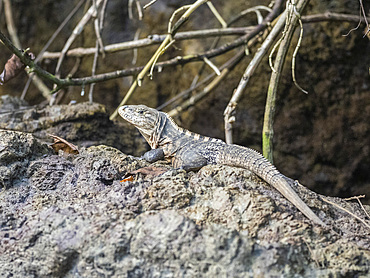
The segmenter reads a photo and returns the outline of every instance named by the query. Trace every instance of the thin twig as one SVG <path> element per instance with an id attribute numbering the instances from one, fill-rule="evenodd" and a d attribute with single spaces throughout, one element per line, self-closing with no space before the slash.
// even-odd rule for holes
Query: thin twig
<path id="1" fill-rule="evenodd" d="M 133 18 L 133 10 L 132 6 L 134 5 L 132 5 L 134 0 L 129 0 L 128 3 L 128 11 L 129 19 L 132 20 Z"/>
<path id="2" fill-rule="evenodd" d="M 257 26 L 252 26 L 248 27 L 239 27 L 220 29 L 211 29 L 183 32 L 179 32 L 173 37 L 178 41 L 182 40 L 204 38 L 217 36 L 242 35 L 248 34 Z M 105 53 L 113 53 L 126 50 L 130 50 L 134 48 L 147 47 L 156 44 L 160 44 L 165 39 L 166 35 L 150 35 L 148 38 L 107 45 L 103 48 Z M 325 12 L 324 14 L 308 15 L 301 18 L 303 24 L 314 23 L 326 21 L 353 22 L 359 22 L 361 16 Z M 80 57 L 88 55 L 94 55 L 96 48 L 76 48 L 67 51 L 66 56 L 69 57 Z M 42 59 L 58 59 L 62 52 L 45 52 Z"/>
<path id="3" fill-rule="evenodd" d="M 206 64 L 218 75 L 222 74 L 221 73 L 220 71 L 214 63 L 212 63 L 212 61 L 205 57 L 203 59 Z"/>
<path id="4" fill-rule="evenodd" d="M 232 142 L 232 124 L 234 119 L 233 114 L 236 108 L 238 102 L 241 97 L 244 90 L 248 83 L 250 78 L 265 55 L 275 39 L 280 32 L 284 25 L 285 19 L 285 13 L 281 14 L 279 19 L 261 46 L 257 51 L 250 63 L 248 65 L 237 87 L 224 112 L 225 134 L 226 143 L 231 144 Z M 277 1 L 273 10 L 270 14 L 277 14 L 277 10 L 279 6 L 275 6 L 282 4 Z"/>
<path id="5" fill-rule="evenodd" d="M 20 50 L 14 46 L 10 40 L 0 31 L 0 39 L 7 48 L 13 53 L 20 58 L 20 60 L 34 72 L 38 74 L 39 76 L 52 82 L 58 86 L 54 91 L 56 91 L 62 88 L 69 86 L 78 86 L 101 82 L 126 76 L 131 76 L 139 73 L 144 70 L 144 67 L 138 67 L 121 70 L 115 70 L 117 71 L 102 74 L 98 74 L 94 77 L 70 78 L 61 79 L 46 71 L 39 66 Z M 182 64 L 184 64 L 195 61 L 199 61 L 206 57 L 208 58 L 213 57 L 214 51 L 211 51 L 210 54 L 206 53 L 198 55 L 189 55 L 186 57 L 178 57 L 162 62 L 158 63 L 156 67 L 160 68 Z M 234 48 L 227 49 L 221 48 L 223 49 L 219 49 L 220 53 L 233 49 Z"/>
<path id="6" fill-rule="evenodd" d="M 157 110 L 161 110 L 170 105 L 179 99 L 183 97 L 186 97 L 192 92 L 212 79 L 216 74 L 217 73 L 213 72 L 207 76 L 193 86 L 181 92 L 166 102 L 156 108 Z M 219 70 L 221 71 L 225 68 L 229 67 L 230 63 L 240 55 L 242 54 L 238 53 L 235 57 L 229 60 L 225 63 L 221 65 Z M 244 50 L 240 52 L 242 52 L 243 56 L 242 59 L 244 56 Z"/>
<path id="7" fill-rule="evenodd" d="M 219 36 L 227 36 L 244 35 L 249 33 L 256 27 L 250 26 L 252 27 L 238 27 L 222 29 L 209 29 L 193 31 L 181 32 L 177 33 L 172 37 L 177 41 L 192 39 L 196 39 L 212 37 Z M 142 39 L 119 43 L 104 46 L 104 53 L 113 53 L 126 50 L 131 50 L 135 48 L 140 48 L 162 43 L 165 39 L 167 35 L 151 35 L 147 37 L 149 38 Z M 77 48 L 69 50 L 66 54 L 67 57 L 80 57 L 94 54 L 97 49 L 93 48 Z M 55 59 L 60 58 L 61 52 L 45 52 L 44 59 Z"/>
<path id="8" fill-rule="evenodd" d="M 79 2 L 68 15 L 60 25 L 49 39 L 47 42 L 36 57 L 34 61 L 36 63 L 41 60 L 45 52 L 49 47 L 51 44 L 59 34 L 60 32 L 75 14 L 79 9 L 85 1 L 86 0 L 80 0 Z M 24 99 L 28 89 L 31 81 L 35 78 L 35 74 L 33 72 L 29 77 L 25 86 L 22 92 L 21 99 Z M 43 96 L 49 100 L 50 98 L 49 90 L 47 90 L 47 94 Z"/>
<path id="9" fill-rule="evenodd" d="M 138 15 L 140 22 L 143 18 L 143 12 L 139 1 L 137 0 L 135 0 L 137 11 L 138 9 Z"/>
<path id="10" fill-rule="evenodd" d="M 189 107 L 194 105 L 197 102 L 203 98 L 213 90 L 231 71 L 242 59 L 245 55 L 245 54 L 244 50 L 241 50 L 231 59 L 224 64 L 220 73 L 221 74 L 215 77 L 209 85 L 208 85 L 199 93 L 193 96 L 182 104 L 178 106 L 174 109 L 169 112 L 168 113 L 172 118 Z"/>
<path id="11" fill-rule="evenodd" d="M 100 14 L 100 27 L 99 27 L 101 31 L 104 27 L 104 22 L 106 9 L 108 1 L 109 0 L 104 0 L 104 2 L 103 2 Z"/>
<path id="12" fill-rule="evenodd" d="M 97 51 L 101 51 L 103 58 L 105 57 L 104 46 L 103 41 L 101 35 L 100 20 L 98 14 L 98 8 L 96 5 L 96 0 L 93 1 L 94 4 L 95 10 L 93 15 L 94 19 L 94 27 L 96 38 L 96 39 L 98 43 L 97 48 L 96 46 Z"/>
<path id="13" fill-rule="evenodd" d="M 355 218 L 362 223 L 368 228 L 370 229 L 370 225 L 365 222 L 366 221 L 362 219 L 353 213 L 346 209 L 333 202 L 332 202 L 327 199 L 323 197 L 321 197 L 323 201 L 324 201 L 344 211 L 349 214 L 353 217 Z"/>
<path id="14" fill-rule="evenodd" d="M 5 46 L 12 52 L 20 58 L 22 62 L 41 77 L 48 80 L 57 85 L 57 87 L 50 93 L 53 93 L 67 86 L 78 86 L 107 81 L 121 77 L 135 75 L 144 70 L 144 66 L 121 70 L 100 74 L 98 74 L 94 77 L 70 78 L 61 79 L 46 71 L 36 64 L 31 60 L 12 44 L 10 40 L 0 32 L 0 39 L 3 40 Z M 194 55 L 188 55 L 184 57 L 179 56 L 162 62 L 157 63 L 156 68 L 160 68 L 178 65 L 184 65 L 184 64 L 196 61 L 202 61 L 204 57 L 211 58 L 225 53 L 245 43 L 245 41 L 257 34 L 266 26 L 262 25 L 259 25 L 249 33 L 234 41 L 226 44 L 215 49 L 212 49 L 203 53 Z"/>
<path id="15" fill-rule="evenodd" d="M 22 49 L 21 44 L 17 34 L 17 31 L 14 22 L 13 18 L 13 14 L 10 0 L 4 0 L 4 9 L 6 18 L 7 28 L 10 36 L 13 42 L 17 48 Z M 33 81 L 34 84 L 46 99 L 50 99 L 50 95 L 49 94 L 50 90 L 49 89 L 43 82 L 40 78 L 35 78 Z M 32 74 L 27 72 L 28 76 Z M 22 93 L 21 98 L 23 95 Z"/>
<path id="16" fill-rule="evenodd" d="M 360 21 L 361 21 L 361 16 L 346 14 L 327 12 L 326 12 L 322 14 L 306 15 L 301 17 L 302 23 L 311 23 L 327 21 L 351 22 L 352 22 L 356 23 Z M 370 17 L 367 17 L 367 20 L 370 20 Z"/>
<path id="17" fill-rule="evenodd" d="M 143 9 L 145 9 L 154 4 L 157 0 L 153 0 L 151 1 L 147 4 L 143 6 Z"/>
<path id="18" fill-rule="evenodd" d="M 135 65 L 137 61 L 138 54 L 138 50 L 139 49 L 135 48 L 133 50 L 133 57 L 131 63 L 133 65 Z M 139 39 L 140 34 L 141 30 L 142 29 L 138 28 L 135 33 L 134 37 L 134 41 Z"/>
<path id="19" fill-rule="evenodd" d="M 0 32 L 0 38 L 5 46 L 13 53 L 19 57 L 24 64 L 41 77 L 50 81 L 57 85 L 55 89 L 50 93 L 53 93 L 67 86 L 78 86 L 105 81 L 125 76 L 131 76 L 143 71 L 146 67 L 139 67 L 122 70 L 118 70 L 110 73 L 99 74 L 94 77 L 72 78 L 61 79 L 46 71 L 40 67 L 26 55 L 23 54 L 19 49 L 15 47 L 9 39 Z M 227 52 L 245 43 L 248 39 L 253 37 L 266 27 L 267 24 L 262 24 L 255 27 L 253 30 L 232 42 L 221 46 L 218 48 L 209 50 L 204 53 L 195 55 L 189 55 L 185 57 L 178 57 L 162 62 L 158 63 L 158 68 L 159 68 L 181 64 L 185 64 L 190 62 L 203 60 L 204 57 L 211 58 Z M 182 22 L 186 22 L 183 19 Z"/>
<path id="20" fill-rule="evenodd" d="M 273 16 L 268 15 L 264 23 L 254 27 L 238 28 L 216 29 L 187 32 L 177 33 L 173 36 L 176 40 L 192 38 L 198 38 L 212 36 L 244 34 L 233 41 L 214 49 L 195 55 L 189 55 L 185 57 L 177 57 L 157 64 L 160 68 L 177 65 L 183 65 L 190 62 L 198 61 L 202 61 L 204 57 L 211 58 L 225 53 L 239 46 L 244 44 L 251 38 L 266 28 L 267 24 Z M 21 61 L 39 76 L 52 82 L 58 86 L 53 92 L 68 86 L 81 86 L 85 84 L 97 83 L 121 77 L 135 75 L 144 69 L 144 67 L 137 67 L 100 74 L 93 77 L 71 78 L 61 79 L 46 71 L 32 61 L 18 49 L 0 32 L 0 38 L 5 46 L 13 53 L 20 57 Z M 357 22 L 360 17 L 340 14 L 324 13 L 325 14 L 302 17 L 303 23 L 323 21 L 342 21 Z M 80 57 L 84 55 L 90 55 L 95 53 L 96 48 L 90 48 L 86 49 L 78 49 L 74 54 L 69 51 L 65 55 L 70 56 Z M 164 36 L 153 35 L 152 37 L 144 40 L 144 44 L 150 45 L 155 43 L 159 43 L 164 40 Z M 104 50 L 108 52 L 120 51 L 117 47 L 121 44 L 104 46 Z M 141 47 L 136 44 L 143 44 L 143 39 L 136 42 L 127 42 L 132 46 L 126 45 L 124 49 L 131 49 L 135 47 Z M 59 58 L 61 53 L 53 53 L 45 52 L 42 58 Z M 115 48 L 118 50 L 113 50 Z"/>
<path id="21" fill-rule="evenodd" d="M 56 77 L 60 77 L 60 73 L 62 61 L 64 60 L 65 55 L 69 48 L 77 37 L 82 31 L 93 15 L 96 10 L 96 9 L 93 4 L 88 10 L 76 26 L 73 31 L 70 37 L 69 37 L 62 50 L 58 60 L 55 72 Z M 102 0 L 96 0 L 96 7 L 100 6 L 102 2 Z"/>
<path id="22" fill-rule="evenodd" d="M 209 0 L 198 0 L 190 6 L 180 18 L 171 29 L 171 31 L 166 38 L 162 43 L 149 61 L 138 75 L 124 98 L 116 109 L 110 117 L 112 121 L 118 114 L 118 108 L 125 104 L 137 87 L 142 81 L 147 72 L 148 72 L 152 66 L 158 59 L 159 55 L 161 55 L 166 48 L 167 45 L 171 42 L 173 37 L 181 26 L 186 22 L 191 14 L 201 5 Z"/>
<path id="23" fill-rule="evenodd" d="M 364 37 L 370 32 L 370 28 L 366 15 L 365 8 L 364 8 L 362 0 L 359 0 L 360 4 L 360 9 L 361 7 L 362 14 L 364 18 L 365 23 L 367 27 L 367 29 L 363 37 Z"/>
<path id="24" fill-rule="evenodd" d="M 210 9 L 216 18 L 220 23 L 223 28 L 226 28 L 227 26 L 227 24 L 215 7 L 211 1 L 207 2 L 207 5 Z"/>
<path id="25" fill-rule="evenodd" d="M 216 75 L 215 72 L 213 72 L 199 82 L 187 89 L 181 92 L 169 100 L 162 104 L 155 109 L 160 110 L 161 110 L 175 102 L 179 99 L 183 97 L 187 97 L 190 93 L 197 89 L 201 86 L 208 82 L 212 78 Z"/>
<path id="26" fill-rule="evenodd" d="M 353 199 L 357 200 L 361 198 L 365 198 L 367 196 L 363 195 L 358 195 L 360 196 L 354 196 L 346 198 L 343 198 L 344 201 L 346 201 L 355 200 Z"/>
<path id="27" fill-rule="evenodd" d="M 306 94 L 308 94 L 308 92 L 301 87 L 296 80 L 295 73 L 295 64 L 296 56 L 301 45 L 301 43 L 303 36 L 303 26 L 302 22 L 300 18 L 298 18 L 298 20 L 300 27 L 300 33 L 298 41 L 296 47 L 292 56 L 292 79 L 296 87 L 301 91 Z"/>
<path id="28" fill-rule="evenodd" d="M 97 63 L 99 54 L 99 52 L 100 51 L 96 51 L 96 54 L 94 56 L 92 68 L 92 75 L 90 76 L 94 77 L 96 72 Z M 89 103 L 92 103 L 93 101 L 93 92 L 95 84 L 96 83 L 92 83 L 90 86 L 89 93 Z M 99 49 L 99 43 L 97 38 L 96 42 L 96 46 L 97 50 Z"/>
<path id="29" fill-rule="evenodd" d="M 96 72 L 97 65 L 98 61 L 99 53 L 100 51 L 102 54 L 103 59 L 105 58 L 104 45 L 101 37 L 101 33 L 102 29 L 99 27 L 102 26 L 99 21 L 101 20 L 98 15 L 98 8 L 96 2 L 96 0 L 93 0 L 93 5 L 95 9 L 94 14 L 93 12 L 94 22 L 94 26 L 96 37 L 96 50 L 93 61 L 92 70 L 92 75 L 90 76 L 94 77 Z M 89 94 L 89 103 L 93 103 L 93 91 L 95 86 L 95 82 L 90 85 Z"/>
<path id="30" fill-rule="evenodd" d="M 75 58 L 75 62 L 72 68 L 68 73 L 67 76 L 74 76 L 74 75 L 77 71 L 78 70 L 82 60 L 81 58 L 77 58 L 76 60 Z"/>
<path id="31" fill-rule="evenodd" d="M 259 10 L 264 10 L 269 12 L 270 14 L 272 10 L 272 9 L 262 5 L 259 5 L 245 10 L 244 10 L 239 14 L 235 17 L 230 20 L 229 25 L 233 24 L 234 23 L 240 19 L 247 14 L 252 12 L 256 13 L 258 19 L 260 12 Z"/>
<path id="32" fill-rule="evenodd" d="M 366 15 L 365 9 L 363 5 L 362 0 L 359 0 L 360 8 L 359 12 L 360 16 L 360 19 L 357 26 L 354 28 L 350 29 L 348 33 L 343 36 L 348 36 L 351 32 L 357 30 L 361 24 L 361 14 L 364 18 L 365 23 L 367 27 L 367 29 L 363 37 L 364 37 L 370 32 L 370 28 Z"/>
<path id="33" fill-rule="evenodd" d="M 355 196 L 343 199 L 343 200 L 347 201 L 351 200 L 356 199 L 364 212 L 369 219 L 370 219 L 370 216 L 367 211 L 362 204 L 360 200 L 360 198 L 365 198 L 365 195 L 358 195 L 360 196 Z"/>
<path id="34" fill-rule="evenodd" d="M 264 6 L 257 6 L 247 10 L 242 11 L 239 15 L 239 16 L 234 18 L 227 23 L 225 22 L 218 12 L 211 3 L 212 2 L 207 2 L 207 4 L 211 4 L 212 5 L 208 5 L 216 17 L 216 18 L 220 17 L 219 21 L 224 29 L 225 29 L 249 12 L 254 12 L 257 14 L 258 20 L 258 24 L 262 24 L 263 20 L 263 19 L 260 12 L 259 13 L 259 9 L 263 9 L 269 11 L 269 12 L 273 11 L 269 8 Z M 192 91 L 197 85 L 197 83 L 199 79 L 205 68 L 206 63 L 203 63 L 197 74 L 194 78 L 190 86 L 190 90 Z M 217 37 L 213 42 L 210 48 L 210 49 L 214 49 L 217 45 L 220 40 L 221 37 Z M 248 51 L 246 51 L 245 54 L 248 55 Z M 247 46 L 245 50 L 248 50 Z"/>
<path id="35" fill-rule="evenodd" d="M 211 2 L 207 2 L 207 4 L 208 6 L 220 23 L 223 29 L 227 28 L 229 26 L 228 25 Z M 202 65 L 198 71 L 197 75 L 195 75 L 190 86 L 191 91 L 193 89 L 197 86 L 197 83 L 206 67 L 206 63 L 202 63 Z M 211 49 L 215 48 L 218 44 L 221 38 L 219 35 L 212 43 L 209 49 Z M 209 58 L 204 58 L 207 59 Z"/>
<path id="36" fill-rule="evenodd" d="M 172 24 L 177 14 L 183 11 L 185 11 L 191 7 L 191 5 L 185 5 L 175 10 L 172 14 L 170 18 L 168 23 L 168 27 L 167 30 L 168 34 L 171 34 L 172 28 Z"/>
<path id="37" fill-rule="evenodd" d="M 169 116 L 173 117 L 177 115 L 189 107 L 192 106 L 201 99 L 205 97 L 208 94 L 226 77 L 229 72 L 229 70 L 227 69 L 223 69 L 221 73 L 214 78 L 211 83 L 204 88 L 201 92 L 193 96 L 187 100 L 181 105 L 178 106 L 169 112 L 168 113 Z"/>
<path id="38" fill-rule="evenodd" d="M 157 110 L 161 110 L 181 98 L 184 97 L 188 96 L 189 94 L 203 85 L 213 78 L 216 74 L 217 73 L 213 72 L 212 73 L 193 86 L 192 86 L 188 89 L 185 90 L 178 94 L 168 101 L 164 103 L 156 108 Z M 241 51 L 233 58 L 229 60 L 220 67 L 220 72 L 224 69 L 229 67 L 231 71 L 230 63 L 233 63 L 233 61 L 239 59 L 239 54 L 240 55 L 242 55 L 240 59 L 244 57 L 245 55 L 244 51 Z"/>
<path id="39" fill-rule="evenodd" d="M 4 2 L 4 8 L 7 25 L 7 28 L 10 36 L 15 46 L 20 49 L 21 48 L 21 44 L 18 37 L 16 28 L 14 23 L 13 14 L 11 6 L 11 1 L 9 0 L 3 0 Z"/>

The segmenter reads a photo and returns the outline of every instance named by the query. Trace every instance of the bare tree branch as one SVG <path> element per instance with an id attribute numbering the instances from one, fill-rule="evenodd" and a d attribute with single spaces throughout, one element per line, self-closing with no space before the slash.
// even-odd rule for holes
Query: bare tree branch
<path id="1" fill-rule="evenodd" d="M 34 62 L 36 63 L 42 59 L 45 52 L 58 35 L 60 32 L 75 14 L 79 9 L 85 1 L 86 0 L 80 0 L 79 2 L 68 15 L 53 34 L 44 46 L 36 57 L 35 61 Z M 21 99 L 24 99 L 31 81 L 35 78 L 35 74 L 33 73 L 32 72 L 22 92 Z M 45 98 L 49 100 L 50 99 L 50 95 L 49 90 L 47 90 L 47 94 L 44 95 Z"/>
<path id="2" fill-rule="evenodd" d="M 74 29 L 71 35 L 68 39 L 63 48 L 59 57 L 55 72 L 56 77 L 60 77 L 60 71 L 62 62 L 64 59 L 66 53 L 76 38 L 82 31 L 89 20 L 90 20 L 94 13 L 96 9 L 95 10 L 95 5 L 93 4 L 79 22 Z M 96 5 L 96 7 L 99 7 L 102 3 L 103 0 L 97 0 Z"/>
<path id="3" fill-rule="evenodd" d="M 209 0 L 198 0 L 190 6 L 170 30 L 170 32 L 149 61 L 143 69 L 138 75 L 124 98 L 116 109 L 110 117 L 112 121 L 118 114 L 118 108 L 127 102 L 127 101 L 135 90 L 138 85 L 139 87 L 145 75 L 153 66 L 156 62 L 158 58 L 165 50 L 168 45 L 173 41 L 173 37 L 181 26 L 187 21 L 189 17 L 197 8 Z"/>
<path id="4" fill-rule="evenodd" d="M 361 21 L 361 17 L 357 15 L 342 14 L 338 13 L 324 12 L 326 13 L 320 14 L 301 16 L 302 23 L 312 23 L 326 21 L 333 21 L 352 22 L 357 22 Z M 370 21 L 370 16 L 366 19 Z"/>
<path id="5" fill-rule="evenodd" d="M 11 6 L 11 1 L 9 0 L 4 0 L 4 9 L 6 18 L 7 28 L 10 36 L 16 47 L 20 49 L 22 48 L 21 45 L 14 22 L 12 9 Z M 48 87 L 44 84 L 42 80 L 38 78 L 36 78 L 32 81 L 46 99 L 50 99 L 49 91 Z"/>
<path id="6" fill-rule="evenodd" d="M 263 146 L 263 154 L 272 164 L 273 160 L 273 147 L 272 143 L 273 137 L 273 123 L 275 112 L 275 103 L 278 86 L 283 67 L 285 60 L 296 26 L 297 21 L 299 20 L 299 16 L 302 12 L 309 0 L 299 0 L 296 6 L 295 5 L 292 7 L 288 6 L 285 12 L 288 19 L 290 20 L 285 24 L 288 24 L 286 29 L 283 34 L 283 38 L 280 44 L 275 63 L 274 67 L 275 71 L 272 72 L 269 86 L 268 90 L 266 103 L 262 136 Z"/>
<path id="7" fill-rule="evenodd" d="M 147 4 L 143 6 L 143 9 L 146 9 L 155 3 L 157 0 L 153 0 L 151 1 Z"/>
<path id="8" fill-rule="evenodd" d="M 284 25 L 285 21 L 285 13 L 283 13 L 273 28 L 270 33 L 256 53 L 254 57 L 247 67 L 237 87 L 224 112 L 225 136 L 226 143 L 231 144 L 232 142 L 232 125 L 235 119 L 233 115 L 236 108 L 238 102 L 241 97 L 244 90 L 255 70 L 279 33 L 280 33 Z M 280 6 L 282 2 L 277 1 L 272 12 L 270 14 L 276 13 Z"/>
<path id="9" fill-rule="evenodd" d="M 193 31 L 183 32 L 178 32 L 173 38 L 178 41 L 190 39 L 224 36 L 243 35 L 247 34 L 256 27 L 251 25 L 250 27 L 238 27 L 230 28 L 210 29 Z M 166 35 L 150 35 L 148 38 L 113 44 L 104 46 L 103 51 L 106 53 L 113 53 L 126 50 L 130 50 L 134 48 L 139 48 L 159 44 L 165 39 Z M 361 16 L 326 12 L 327 13 L 321 14 L 303 16 L 301 19 L 303 23 L 313 23 L 325 21 L 358 22 L 361 20 Z M 64 54 L 68 57 L 80 57 L 90 55 L 94 55 L 96 49 L 92 47 L 93 48 L 77 48 L 69 50 Z M 58 59 L 62 52 L 48 52 L 46 51 L 41 59 Z"/>
<path id="10" fill-rule="evenodd" d="M 235 28 L 215 29 L 210 29 L 194 31 L 184 32 L 180 32 L 174 35 L 174 39 L 178 41 L 190 39 L 206 38 L 208 37 L 225 36 L 244 35 L 250 32 L 255 27 L 233 27 Z M 125 50 L 130 50 L 134 48 L 140 48 L 162 43 L 167 35 L 151 35 L 147 38 L 143 39 L 139 39 L 127 42 L 118 43 L 104 46 L 103 50 L 106 53 L 113 53 Z M 66 54 L 66 56 L 71 57 L 80 57 L 88 55 L 93 55 L 97 49 L 93 48 L 76 48 L 69 50 Z M 60 58 L 61 52 L 45 52 L 43 59 L 55 59 Z"/>
<path id="11" fill-rule="evenodd" d="M 191 62 L 200 61 L 221 55 L 237 47 L 245 44 L 251 39 L 261 32 L 278 13 L 277 11 L 272 11 L 262 23 L 253 27 L 215 29 L 176 33 L 173 31 L 172 38 L 176 40 L 183 40 L 193 38 L 203 38 L 211 36 L 232 35 L 241 35 L 240 37 L 219 47 L 211 49 L 202 53 L 191 55 L 175 57 L 169 60 L 157 63 L 152 69 L 156 69 L 176 65 L 182 65 Z M 68 86 L 80 86 L 105 81 L 124 76 L 131 76 L 139 73 L 146 67 L 137 67 L 125 69 L 107 73 L 99 74 L 90 77 L 76 78 L 69 78 L 61 79 L 46 71 L 37 65 L 37 60 L 33 61 L 18 48 L 14 46 L 11 42 L 6 40 L 5 36 L 1 33 L 0 37 L 6 46 L 14 53 L 21 58 L 22 62 L 41 77 L 53 82 L 56 86 L 53 92 Z M 160 43 L 165 40 L 166 35 L 154 35 L 145 39 L 104 46 L 103 50 L 110 53 L 122 50 L 131 49 Z M 302 22 L 315 22 L 325 20 L 358 21 L 361 17 L 355 16 L 327 13 L 320 15 L 308 16 L 302 18 Z M 79 57 L 96 53 L 98 47 L 92 48 L 79 48 L 70 50 L 66 52 L 51 53 L 45 52 L 44 58 L 48 58 L 52 59 L 59 58 L 60 61 L 62 55 Z M 103 0 L 94 0 L 98 4 Z M 40 54 L 45 50 L 46 45 Z M 108 0 L 104 0 L 105 5 Z M 179 26 L 177 21 L 175 25 Z M 179 19 L 183 22 L 184 19 Z M 78 5 L 84 1 L 82 0 Z M 49 97 L 49 90 L 47 96 Z M 282 0 L 276 2 L 282 2 Z"/>
<path id="12" fill-rule="evenodd" d="M 244 56 L 245 58 L 245 52 L 243 48 L 242 50 L 237 53 L 233 58 L 228 61 L 221 67 L 221 71 L 220 75 L 216 76 L 212 82 L 208 85 L 199 93 L 195 95 L 186 101 L 182 104 L 178 106 L 174 109 L 167 113 L 172 117 L 177 115 L 181 112 L 189 108 L 189 107 L 194 105 L 195 103 L 203 98 L 213 90 L 232 70 L 242 59 Z"/>

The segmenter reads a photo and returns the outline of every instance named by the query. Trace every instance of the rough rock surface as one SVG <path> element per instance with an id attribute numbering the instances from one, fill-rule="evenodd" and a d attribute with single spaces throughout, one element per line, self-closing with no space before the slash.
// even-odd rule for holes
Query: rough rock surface
<path id="1" fill-rule="evenodd" d="M 136 171 L 132 179 L 120 182 L 134 171 L 150 165 L 113 147 L 102 145 L 81 148 L 78 155 L 54 154 L 51 148 L 31 134 L 18 131 L 0 130 L 0 166 L 5 177 L 0 198 L 0 277 L 281 277 L 367 277 L 370 273 L 370 229 L 345 212 L 323 201 L 323 197 L 301 186 L 294 187 L 299 195 L 327 224 L 328 228 L 313 225 L 293 206 L 277 192 L 250 172 L 242 169 L 224 166 L 206 166 L 196 173 L 176 170 L 163 161 L 153 164 L 151 175 Z M 357 202 L 346 202 L 338 198 L 324 197 L 364 219 L 365 214 Z M 165 172 L 160 174 L 154 170 L 164 168 Z M 66 109 L 57 106 L 52 109 Z M 80 121 L 78 116 L 73 121 Z"/>
<path id="2" fill-rule="evenodd" d="M 5 95 L 0 97 L 0 128 L 5 129 L 21 131 L 34 134 L 37 138 L 51 142 L 51 138 L 47 134 L 53 134 L 61 137 L 72 143 L 85 147 L 102 144 L 112 146 L 126 152 L 130 152 L 134 155 L 138 155 L 148 148 L 145 142 L 130 125 L 127 125 L 111 122 L 104 106 L 97 103 L 80 103 L 71 105 L 39 106 L 31 106 L 18 98 Z"/>

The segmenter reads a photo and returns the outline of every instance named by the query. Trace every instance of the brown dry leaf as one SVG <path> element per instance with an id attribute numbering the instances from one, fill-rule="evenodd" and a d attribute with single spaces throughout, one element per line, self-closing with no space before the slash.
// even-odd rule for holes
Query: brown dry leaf
<path id="1" fill-rule="evenodd" d="M 51 145 L 54 151 L 57 153 L 61 150 L 66 153 L 71 154 L 79 154 L 78 147 L 62 138 L 59 137 L 55 135 L 49 134 L 48 135 L 54 139 L 54 143 Z"/>
<path id="2" fill-rule="evenodd" d="M 161 167 L 147 166 L 149 167 L 144 167 L 134 171 L 130 172 L 131 175 L 135 175 L 139 173 L 141 173 L 145 175 L 154 176 L 152 177 L 158 176 L 163 173 L 167 171 L 168 169 Z"/>
<path id="3" fill-rule="evenodd" d="M 130 177 L 124 178 L 124 179 L 119 182 L 122 182 L 133 181 L 134 180 L 133 176 L 128 176 Z"/>
<path id="4" fill-rule="evenodd" d="M 25 66 L 21 61 L 19 57 L 14 54 L 13 54 L 6 63 L 3 71 L 0 75 L 0 85 L 4 84 L 10 80 L 16 77 L 20 72 L 24 70 Z M 34 54 L 30 53 L 28 54 L 31 59 L 35 58 Z"/>

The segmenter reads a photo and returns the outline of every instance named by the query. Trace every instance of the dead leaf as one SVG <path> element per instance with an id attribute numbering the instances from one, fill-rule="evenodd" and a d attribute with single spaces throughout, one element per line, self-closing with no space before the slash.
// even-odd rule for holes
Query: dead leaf
<path id="1" fill-rule="evenodd" d="M 124 179 L 119 182 L 122 182 L 133 181 L 134 180 L 133 176 L 128 176 L 130 177 L 124 178 Z"/>
<path id="2" fill-rule="evenodd" d="M 144 167 L 134 171 L 126 173 L 123 180 L 122 180 L 119 182 L 133 181 L 134 179 L 133 175 L 134 176 L 140 173 L 147 176 L 153 177 L 158 176 L 163 173 L 167 171 L 168 169 L 161 167 L 147 166 L 149 167 Z"/>
<path id="3" fill-rule="evenodd" d="M 14 78 L 22 71 L 23 71 L 26 66 L 22 63 L 19 57 L 14 54 L 8 59 L 8 60 L 5 65 L 3 71 L 0 75 L 0 85 L 2 85 Z M 31 59 L 35 59 L 34 53 L 31 53 L 27 54 Z"/>
<path id="4" fill-rule="evenodd" d="M 49 134 L 48 135 L 54 139 L 54 143 L 51 145 L 54 151 L 57 153 L 61 150 L 66 153 L 71 154 L 79 154 L 78 147 L 62 138 L 59 137 L 55 135 Z"/>

